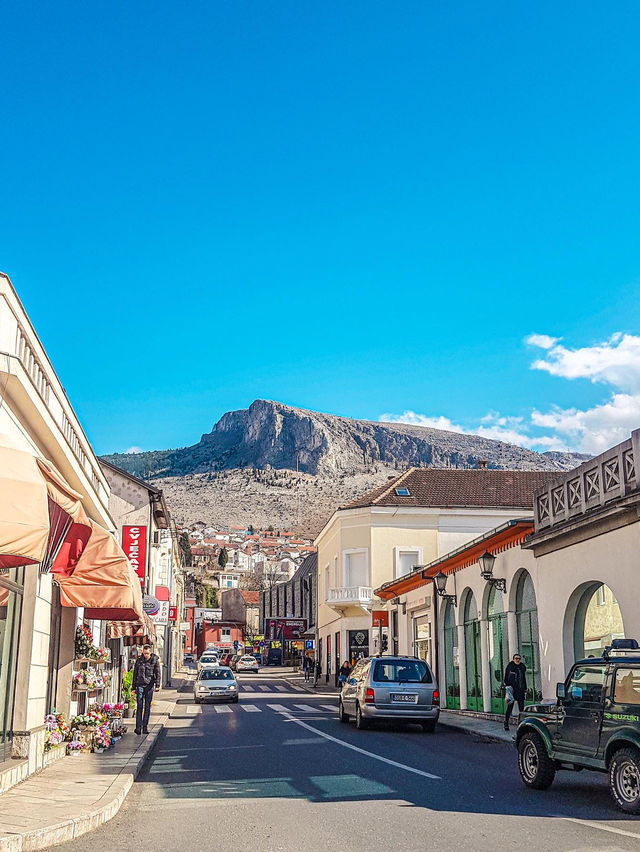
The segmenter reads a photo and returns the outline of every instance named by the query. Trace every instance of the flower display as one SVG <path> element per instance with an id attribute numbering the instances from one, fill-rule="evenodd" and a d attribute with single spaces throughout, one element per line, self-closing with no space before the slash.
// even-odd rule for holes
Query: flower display
<path id="1" fill-rule="evenodd" d="M 90 667 L 77 672 L 73 675 L 72 682 L 76 688 L 85 688 L 91 690 L 99 689 L 106 686 L 110 685 L 111 681 L 111 674 L 102 672 Z"/>
<path id="2" fill-rule="evenodd" d="M 46 752 L 62 744 L 68 737 L 70 733 L 70 729 L 63 714 L 50 713 L 45 718 L 45 741 L 44 746 Z"/>
<path id="3" fill-rule="evenodd" d="M 107 725 L 103 724 L 103 725 L 98 726 L 94 734 L 94 748 L 99 749 L 109 748 L 112 743 L 112 737 L 109 729 Z"/>
<path id="4" fill-rule="evenodd" d="M 85 744 L 83 742 L 76 739 L 72 739 L 67 745 L 67 748 L 70 753 L 76 753 L 81 751 L 85 748 Z"/>
<path id="5" fill-rule="evenodd" d="M 84 625 L 79 625 L 76 627 L 75 640 L 75 653 L 76 657 L 85 658 L 94 658 L 96 655 L 96 649 L 93 644 L 93 636 L 91 630 Z"/>

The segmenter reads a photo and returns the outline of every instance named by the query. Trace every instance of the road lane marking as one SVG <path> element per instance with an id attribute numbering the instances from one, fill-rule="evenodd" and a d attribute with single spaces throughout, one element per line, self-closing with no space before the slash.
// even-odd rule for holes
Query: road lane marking
<path id="1" fill-rule="evenodd" d="M 278 683 L 274 684 L 274 686 L 275 689 L 281 692 L 286 692 L 288 688 L 281 684 L 277 684 Z"/>
<path id="2" fill-rule="evenodd" d="M 289 708 L 283 705 L 279 704 L 267 704 L 268 708 L 280 713 L 289 713 Z"/>
<path id="3" fill-rule="evenodd" d="M 247 704 L 240 704 L 240 706 L 244 711 L 249 712 L 261 712 L 260 708 L 259 708 L 255 705 L 251 704 L 245 705 Z"/>
<path id="4" fill-rule="evenodd" d="M 554 817 L 562 820 L 572 822 L 578 825 L 590 827 L 599 830 L 636 839 L 640 839 L 640 834 L 613 827 L 600 824 L 592 821 L 569 817 L 558 814 Z"/>
<path id="5" fill-rule="evenodd" d="M 284 714 L 288 721 L 292 722 L 319 736 L 331 741 L 343 747 L 367 756 L 373 759 L 420 776 L 435 780 L 442 780 L 440 776 L 412 767 L 371 752 L 332 736 L 319 729 L 317 729 L 303 721 L 292 716 L 288 712 Z"/>
<path id="6" fill-rule="evenodd" d="M 317 708 L 306 704 L 296 704 L 293 706 L 304 712 L 309 713 L 316 713 L 318 712 Z"/>
<path id="7" fill-rule="evenodd" d="M 231 707 L 227 705 L 219 705 L 215 704 L 217 705 L 213 705 L 216 713 L 229 713 L 233 712 Z"/>
<path id="8" fill-rule="evenodd" d="M 326 744 L 326 742 L 323 738 L 315 737 L 305 737 L 303 738 L 291 739 L 283 741 L 282 745 L 286 746 L 289 745 L 299 745 L 322 744 Z"/>
<path id="9" fill-rule="evenodd" d="M 337 705 L 333 705 L 321 704 L 320 707 L 321 707 L 332 712 L 336 712 L 338 708 Z"/>

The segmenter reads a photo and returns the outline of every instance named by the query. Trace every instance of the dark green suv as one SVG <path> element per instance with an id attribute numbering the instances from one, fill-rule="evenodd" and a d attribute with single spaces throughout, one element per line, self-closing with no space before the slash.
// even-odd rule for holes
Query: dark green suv
<path id="1" fill-rule="evenodd" d="M 516 743 L 521 777 L 527 786 L 538 789 L 546 789 L 551 785 L 558 769 L 577 771 L 584 769 L 608 772 L 610 789 L 618 807 L 627 813 L 640 814 L 640 650 L 636 640 L 621 639 L 613 641 L 600 658 L 583 659 L 575 663 L 565 683 L 557 684 L 557 705 L 540 704 L 527 707 L 517 730 Z"/>

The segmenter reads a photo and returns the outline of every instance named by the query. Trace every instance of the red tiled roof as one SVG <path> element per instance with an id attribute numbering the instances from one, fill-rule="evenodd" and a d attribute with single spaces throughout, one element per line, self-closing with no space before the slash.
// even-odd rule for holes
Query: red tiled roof
<path id="1" fill-rule="evenodd" d="M 241 590 L 241 594 L 243 598 L 247 604 L 252 604 L 257 605 L 259 602 L 259 591 L 249 591 Z"/>
<path id="2" fill-rule="evenodd" d="M 524 471 L 485 469 L 457 469 L 411 468 L 406 471 L 340 508 L 344 509 L 361 508 L 372 506 L 406 507 L 441 507 L 532 508 L 534 492 L 557 477 L 557 471 Z M 409 496 L 398 496 L 394 490 L 399 487 L 408 488 Z"/>

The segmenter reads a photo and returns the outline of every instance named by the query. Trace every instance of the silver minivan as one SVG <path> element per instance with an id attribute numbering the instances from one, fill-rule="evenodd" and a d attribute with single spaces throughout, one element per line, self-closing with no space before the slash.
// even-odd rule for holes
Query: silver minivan
<path id="1" fill-rule="evenodd" d="M 370 722 L 379 719 L 413 721 L 421 725 L 425 732 L 434 732 L 440 711 L 438 687 L 432 672 L 427 663 L 417 657 L 393 656 L 361 658 L 356 664 L 342 690 L 339 701 L 339 720 L 345 723 L 353 716 L 359 729 L 365 728 Z"/>

